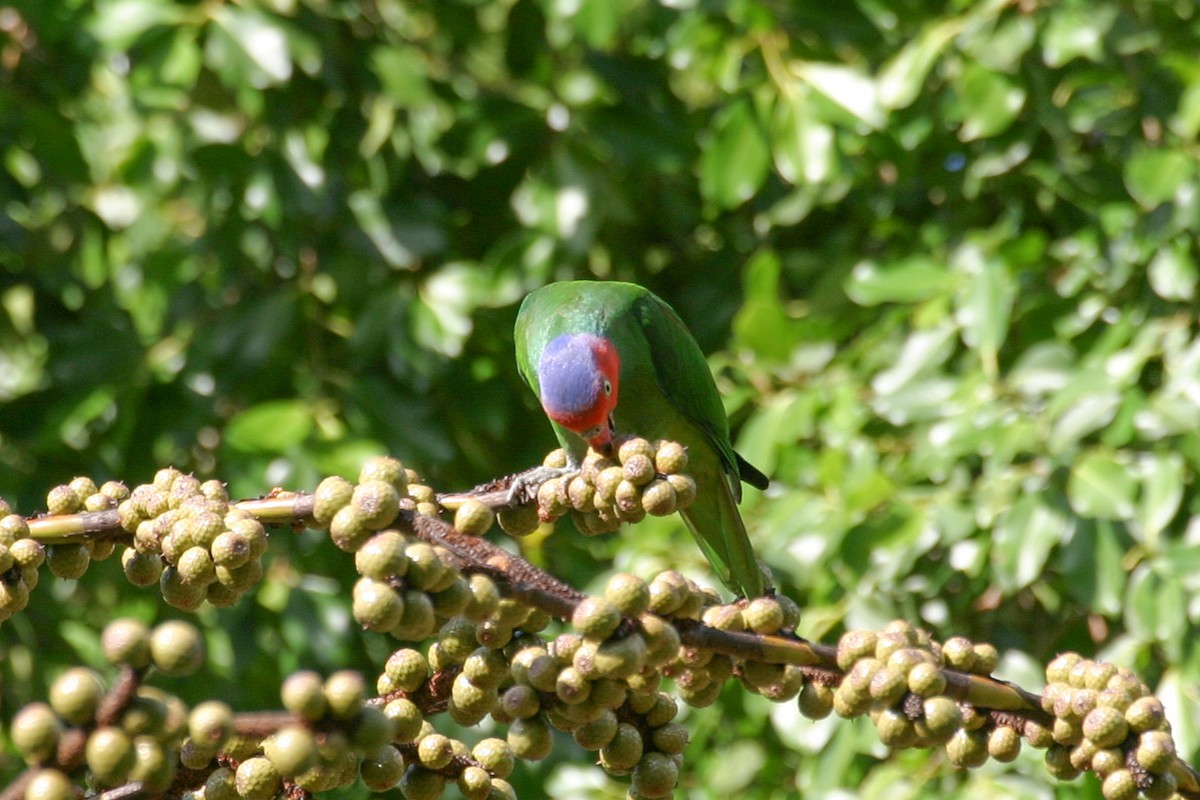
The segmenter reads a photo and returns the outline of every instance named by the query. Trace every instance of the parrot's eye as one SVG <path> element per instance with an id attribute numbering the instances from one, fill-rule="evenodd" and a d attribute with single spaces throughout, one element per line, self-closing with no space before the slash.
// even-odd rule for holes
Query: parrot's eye
<path id="1" fill-rule="evenodd" d="M 612 392 L 612 385 L 610 380 L 605 379 L 603 383 L 603 391 L 606 396 L 611 396 Z"/>

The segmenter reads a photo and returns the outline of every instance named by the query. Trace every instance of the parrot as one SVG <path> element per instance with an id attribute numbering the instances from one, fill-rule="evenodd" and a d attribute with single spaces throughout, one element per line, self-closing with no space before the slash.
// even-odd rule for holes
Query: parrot
<path id="1" fill-rule="evenodd" d="M 528 294 L 519 309 L 514 331 L 517 366 L 522 377 L 539 400 L 569 461 L 564 473 L 579 466 L 589 446 L 603 454 L 610 454 L 617 434 L 676 441 L 687 448 L 689 468 L 698 488 L 696 500 L 680 513 L 704 555 L 728 588 L 749 598 L 764 592 L 763 578 L 738 509 L 744 482 L 765 490 L 770 479 L 733 450 L 727 419 L 715 381 L 699 346 L 675 310 L 648 289 L 630 282 L 584 281 L 553 282 Z"/>

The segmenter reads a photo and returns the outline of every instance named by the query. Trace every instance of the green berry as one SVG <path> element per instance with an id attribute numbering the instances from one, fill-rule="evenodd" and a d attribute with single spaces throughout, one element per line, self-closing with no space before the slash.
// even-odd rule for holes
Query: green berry
<path id="1" fill-rule="evenodd" d="M 360 773 L 363 782 L 370 791 L 378 793 L 385 792 L 398 784 L 404 774 L 405 768 L 400 752 L 390 745 L 379 748 L 366 756 L 361 762 Z"/>
<path id="2" fill-rule="evenodd" d="M 874 656 L 877 642 L 877 635 L 874 631 L 855 630 L 844 633 L 838 642 L 836 656 L 838 667 L 844 671 L 849 671 L 859 660 Z"/>
<path id="3" fill-rule="evenodd" d="M 404 611 L 404 605 L 402 595 L 386 583 L 365 577 L 360 579 L 355 583 L 352 593 L 352 614 L 355 620 L 367 630 L 382 632 L 391 631 L 400 621 Z"/>
<path id="4" fill-rule="evenodd" d="M 435 613 L 439 617 L 447 618 L 457 616 L 464 616 L 473 598 L 471 589 L 467 579 L 460 575 L 455 575 L 451 584 L 447 588 L 431 593 L 430 597 Z M 472 618 L 472 622 L 480 622 L 478 618 Z"/>
<path id="5" fill-rule="evenodd" d="M 57 769 L 41 769 L 34 774 L 27 785 L 23 796 L 25 800 L 74 800 L 76 796 L 76 789 L 68 777 Z"/>
<path id="6" fill-rule="evenodd" d="M 825 685 L 806 681 L 798 696 L 798 703 L 801 714 L 810 719 L 818 720 L 827 717 L 833 709 L 834 694 L 832 689 Z"/>
<path id="7" fill-rule="evenodd" d="M 550 754 L 553 744 L 553 740 L 549 726 L 544 718 L 539 716 L 515 720 L 509 727 L 507 735 L 507 742 L 514 756 L 526 760 L 535 761 L 542 760 Z"/>
<path id="8" fill-rule="evenodd" d="M 648 610 L 655 614 L 666 616 L 674 614 L 688 598 L 689 592 L 686 581 L 678 572 L 668 571 L 659 574 L 652 580 L 648 588 L 649 600 Z"/>
<path id="9" fill-rule="evenodd" d="M 628 459 L 622 459 L 622 467 L 625 480 L 636 486 L 646 486 L 655 476 L 655 468 L 653 458 L 641 452 L 632 454 Z"/>
<path id="10" fill-rule="evenodd" d="M 341 670 L 330 675 L 326 680 L 324 686 L 324 692 L 330 712 L 337 718 L 348 719 L 356 714 L 361 707 L 366 695 L 366 687 L 362 677 L 359 673 L 348 670 Z"/>
<path id="11" fill-rule="evenodd" d="M 742 611 L 742 615 L 746 626 L 749 630 L 759 634 L 775 634 L 784 627 L 785 619 L 783 607 L 774 597 L 759 597 L 750 601 Z"/>
<path id="12" fill-rule="evenodd" d="M 443 794 L 447 778 L 437 772 L 430 771 L 415 764 L 408 767 L 401 779 L 399 786 L 401 793 L 406 800 L 438 800 Z"/>
<path id="13" fill-rule="evenodd" d="M 455 529 L 464 535 L 475 536 L 481 536 L 489 531 L 495 519 L 495 513 L 487 506 L 478 500 L 472 498 L 464 502 L 455 512 L 454 525 Z"/>
<path id="14" fill-rule="evenodd" d="M 447 766 L 453 756 L 453 751 L 448 737 L 436 733 L 423 737 L 418 743 L 417 755 L 422 766 L 434 770 L 438 770 Z"/>
<path id="15" fill-rule="evenodd" d="M 263 756 L 254 756 L 241 762 L 236 769 L 235 778 L 238 795 L 244 800 L 270 800 L 278 793 L 281 786 L 281 775 L 269 759 Z"/>
<path id="16" fill-rule="evenodd" d="M 8 509 L 0 519 L 0 544 L 10 547 L 19 540 L 28 538 L 30 533 L 27 521 L 21 515 L 13 514 Z"/>
<path id="17" fill-rule="evenodd" d="M 631 724 L 623 722 L 618 725 L 618 729 L 611 742 L 605 747 L 600 749 L 600 761 L 602 766 L 612 774 L 625 774 L 632 770 L 642 758 L 644 745 L 640 732 Z"/>
<path id="18" fill-rule="evenodd" d="M 1148 800 L 1169 800 L 1174 797 L 1178 788 L 1178 781 L 1175 775 L 1169 771 L 1164 773 L 1148 773 L 1148 785 L 1143 785 L 1142 790 Z"/>
<path id="19" fill-rule="evenodd" d="M 33 538 L 19 538 L 7 546 L 14 563 L 23 569 L 30 568 L 37 569 L 46 561 L 46 549 Z M 23 525 L 23 519 L 16 517 Z"/>
<path id="20" fill-rule="evenodd" d="M 1085 687 L 1098 692 L 1106 688 L 1110 680 L 1118 676 L 1118 668 L 1110 662 L 1092 662 L 1089 666 L 1084 677 Z"/>
<path id="21" fill-rule="evenodd" d="M 1114 708 L 1103 707 L 1091 710 L 1083 720 L 1082 727 L 1084 737 L 1093 742 L 1099 747 L 1113 747 L 1122 743 L 1128 734 L 1128 725 L 1122 712 Z"/>
<path id="22" fill-rule="evenodd" d="M 695 500 L 697 493 L 697 484 L 691 476 L 680 474 L 669 474 L 665 478 L 675 492 L 676 510 L 682 510 L 690 506 Z"/>
<path id="23" fill-rule="evenodd" d="M 365 525 L 372 530 L 380 530 L 393 522 L 399 511 L 400 495 L 396 488 L 389 483 L 379 480 L 368 480 L 357 485 L 354 489 L 351 500 L 351 505 L 359 510 L 363 515 Z"/>
<path id="24" fill-rule="evenodd" d="M 901 710 L 894 708 L 887 708 L 874 715 L 874 723 L 881 741 L 887 746 L 898 749 L 911 747 L 916 743 L 917 735 L 914 724 Z"/>
<path id="25" fill-rule="evenodd" d="M 317 763 L 317 745 L 313 733 L 307 728 L 300 725 L 290 724 L 282 727 L 263 741 L 263 753 L 283 778 L 291 778 L 309 769 Z"/>
<path id="26" fill-rule="evenodd" d="M 572 625 L 585 638 L 599 641 L 605 639 L 614 633 L 622 619 L 621 612 L 615 603 L 605 598 L 595 597 L 588 597 L 578 604 L 572 616 Z"/>
<path id="27" fill-rule="evenodd" d="M 83 501 L 69 485 L 59 485 L 52 488 L 47 495 L 47 512 L 52 515 L 65 515 L 74 514 L 82 510 Z"/>
<path id="28" fill-rule="evenodd" d="M 480 765 L 495 777 L 503 779 L 510 776 L 515 766 L 515 758 L 509 745 L 505 740 L 496 738 L 485 738 L 479 742 L 472 748 L 471 755 Z"/>
<path id="29" fill-rule="evenodd" d="M 988 758 L 987 737 L 982 731 L 971 731 L 960 729 L 954 733 L 946 743 L 946 752 L 951 763 L 960 768 L 971 768 L 981 766 Z"/>
<path id="30" fill-rule="evenodd" d="M 1125 763 L 1125 754 L 1120 748 L 1103 748 L 1096 751 L 1091 760 L 1090 768 L 1102 778 L 1124 767 Z"/>
<path id="31" fill-rule="evenodd" d="M 396 698 L 388 703 L 384 708 L 384 713 L 392 723 L 395 742 L 402 743 L 414 740 L 420 732 L 424 720 L 418 707 L 406 698 Z"/>
<path id="32" fill-rule="evenodd" d="M 647 514 L 654 516 L 668 516 L 676 511 L 678 507 L 678 502 L 675 490 L 667 479 L 654 479 L 645 486 L 641 494 L 641 505 Z"/>
<path id="33" fill-rule="evenodd" d="M 963 637 L 953 637 L 942 644 L 942 656 L 946 665 L 952 669 L 963 672 L 969 672 L 973 671 L 977 657 L 973 644 L 967 639 Z"/>
<path id="34" fill-rule="evenodd" d="M 492 788 L 492 778 L 485 770 L 472 764 L 463 769 L 457 780 L 457 785 L 465 800 L 487 800 Z"/>
<path id="35" fill-rule="evenodd" d="M 215 565 L 231 569 L 240 567 L 250 560 L 252 547 L 249 539 L 240 532 L 227 530 L 219 533 L 213 540 L 211 547 L 211 557 Z"/>
<path id="36" fill-rule="evenodd" d="M 394 733 L 394 726 L 389 718 L 384 714 L 382 710 L 374 706 L 363 706 L 349 721 L 348 726 L 351 744 L 355 751 L 361 753 L 371 752 L 392 741 Z"/>
<path id="37" fill-rule="evenodd" d="M 580 725 L 573 733 L 576 742 L 587 750 L 596 751 L 608 745 L 616 735 L 618 727 L 618 718 L 612 709 L 604 709 L 596 718 Z"/>
<path id="38" fill-rule="evenodd" d="M 679 778 L 678 767 L 674 759 L 664 753 L 650 752 L 644 754 L 632 771 L 632 788 L 645 798 L 666 798 L 671 796 Z"/>
<path id="39" fill-rule="evenodd" d="M 338 548 L 347 552 L 354 552 L 371 537 L 375 529 L 369 525 L 369 518 L 366 511 L 354 504 L 341 507 L 334 515 L 329 524 L 329 530 L 331 539 Z"/>
<path id="40" fill-rule="evenodd" d="M 447 571 L 447 566 L 439 556 L 438 551 L 427 543 L 417 542 L 408 545 L 405 551 L 409 564 L 407 571 L 407 582 L 413 588 L 424 591 L 428 591 L 443 581 Z"/>
<path id="41" fill-rule="evenodd" d="M 432 602 L 426 592 L 415 590 L 404 591 L 404 612 L 398 625 L 390 631 L 391 635 L 399 639 L 411 641 L 420 641 L 426 639 L 435 630 L 436 620 Z"/>
<path id="42" fill-rule="evenodd" d="M 23 707 L 13 719 L 9 733 L 12 742 L 26 763 L 30 765 L 50 760 L 54 755 L 58 746 L 60 731 L 60 724 L 56 715 L 49 705 L 44 703 L 32 703 Z"/>
<path id="43" fill-rule="evenodd" d="M 914 666 L 908 673 L 907 682 L 909 690 L 922 697 L 932 697 L 940 694 L 945 691 L 947 681 L 944 673 L 936 664 L 925 662 Z"/>
<path id="44" fill-rule="evenodd" d="M 1140 732 L 1161 729 L 1166 723 L 1165 710 L 1161 702 L 1153 696 L 1146 696 L 1138 699 L 1131 703 L 1125 711 L 1125 718 L 1130 728 L 1136 732 Z"/>
<path id="45" fill-rule="evenodd" d="M 129 736 L 120 728 L 109 726 L 96 729 L 88 737 L 85 750 L 85 758 L 89 769 L 98 783 L 103 786 L 115 786 L 125 782 L 135 763 L 135 753 L 133 743 Z"/>
<path id="46" fill-rule="evenodd" d="M 392 680 L 397 690 L 408 692 L 415 691 L 429 676 L 429 666 L 424 656 L 418 651 L 405 648 L 393 652 L 385 664 L 385 672 Z"/>
<path id="47" fill-rule="evenodd" d="M 1071 780 L 1078 776 L 1081 771 L 1071 763 L 1071 756 L 1072 748 L 1058 743 L 1048 748 L 1045 755 L 1045 762 L 1048 772 L 1054 777 L 1063 781 Z"/>
<path id="48" fill-rule="evenodd" d="M 1127 769 L 1119 769 L 1107 776 L 1103 781 L 1101 787 L 1102 796 L 1107 800 L 1135 800 L 1138 795 L 1138 788 L 1132 773 Z"/>
<path id="49" fill-rule="evenodd" d="M 473 651 L 463 662 L 462 674 L 473 683 L 480 687 L 491 688 L 498 686 L 510 676 L 508 665 L 501 653 L 486 647 L 480 647 Z"/>
<path id="50" fill-rule="evenodd" d="M 518 537 L 524 537 L 536 531 L 540 525 L 537 506 L 532 504 L 528 504 L 514 508 L 504 507 L 497 512 L 497 519 L 502 530 L 511 536 Z"/>
<path id="51" fill-rule="evenodd" d="M 1006 763 L 1015 760 L 1021 750 L 1021 738 L 1015 729 L 1004 725 L 998 725 L 987 736 L 987 750 L 989 755 L 998 761 Z"/>
<path id="52" fill-rule="evenodd" d="M 216 571 L 210 552 L 202 546 L 193 546 L 184 551 L 178 560 L 177 566 L 180 576 L 184 583 L 197 586 L 206 586 L 216 580 Z"/>
<path id="53" fill-rule="evenodd" d="M 408 477 L 408 472 L 399 460 L 391 457 L 381 456 L 374 456 L 365 461 L 359 473 L 359 482 L 364 483 L 374 480 L 383 481 L 391 485 L 401 493 L 405 493 L 409 482 Z"/>
<path id="54" fill-rule="evenodd" d="M 677 442 L 669 441 L 663 441 L 659 445 L 654 457 L 656 471 L 666 475 L 683 472 L 687 465 L 688 461 L 687 449 Z"/>
<path id="55" fill-rule="evenodd" d="M 906 675 L 899 670 L 886 665 L 876 672 L 868 686 L 868 692 L 872 698 L 884 705 L 891 705 L 899 701 L 907 691 L 908 685 Z"/>
<path id="56" fill-rule="evenodd" d="M 1027 739 L 1031 746 L 1042 749 L 1050 747 L 1054 742 L 1050 729 L 1031 720 L 1026 720 L 1023 726 L 1023 735 Z"/>
<path id="57" fill-rule="evenodd" d="M 310 722 L 320 719 L 328 707 L 324 696 L 322 679 L 315 671 L 299 671 L 287 676 L 281 687 L 281 698 L 283 706 L 286 710 Z"/>
<path id="58" fill-rule="evenodd" d="M 49 696 L 50 706 L 59 716 L 72 725 L 82 725 L 91 721 L 103 696 L 103 690 L 97 677 L 89 668 L 75 667 L 64 672 L 51 686 Z"/>
<path id="59" fill-rule="evenodd" d="M 639 616 L 648 608 L 650 597 L 649 588 L 645 581 L 635 576 L 623 573 L 617 573 L 610 578 L 605 587 L 604 597 L 616 607 L 620 614 L 631 617 Z"/>
<path id="60" fill-rule="evenodd" d="M 167 675 L 176 677 L 189 675 L 197 670 L 203 664 L 205 655 L 204 642 L 195 626 L 183 621 L 169 621 L 157 625 L 150 634 L 150 647 L 151 661 L 156 668 Z"/>
<path id="61" fill-rule="evenodd" d="M 389 530 L 377 534 L 368 539 L 355 554 L 355 563 L 357 571 L 364 576 L 380 580 L 405 576 L 409 562 L 404 550 L 410 542 L 398 532 Z"/>
<path id="62" fill-rule="evenodd" d="M 1169 733 L 1162 731 L 1148 731 L 1140 734 L 1135 754 L 1135 758 L 1142 767 L 1154 773 L 1166 773 L 1176 761 L 1176 749 L 1174 741 Z"/>
<path id="63" fill-rule="evenodd" d="M 177 761 L 174 753 L 169 759 L 162 743 L 150 736 L 137 736 L 134 741 L 135 762 L 130 774 L 130 780 L 144 782 L 148 790 L 157 793 L 164 791 L 170 784 L 174 777 Z"/>
<path id="64" fill-rule="evenodd" d="M 191 712 L 188 718 L 188 733 L 191 738 L 200 747 L 216 749 L 222 746 L 233 732 L 233 715 L 229 706 L 220 701 L 206 701 L 196 706 Z"/>
<path id="65" fill-rule="evenodd" d="M 47 547 L 47 555 L 46 560 L 51 573 L 56 577 L 64 579 L 78 579 L 85 574 L 90 564 L 91 556 L 87 546 L 83 544 L 55 544 Z"/>
<path id="66" fill-rule="evenodd" d="M 935 696 L 924 700 L 923 707 L 925 724 L 936 740 L 942 741 L 948 738 L 962 728 L 964 721 L 961 707 L 951 698 L 943 696 Z"/>
<path id="67" fill-rule="evenodd" d="M 136 586 L 143 587 L 152 585 L 160 580 L 163 569 L 162 559 L 156 553 L 142 553 L 132 548 L 127 548 L 122 555 L 122 567 L 128 581 Z"/>
<path id="68" fill-rule="evenodd" d="M 517 684 L 504 691 L 499 698 L 499 705 L 504 714 L 513 719 L 522 719 L 534 716 L 540 711 L 541 705 L 538 693 L 530 686 Z"/>

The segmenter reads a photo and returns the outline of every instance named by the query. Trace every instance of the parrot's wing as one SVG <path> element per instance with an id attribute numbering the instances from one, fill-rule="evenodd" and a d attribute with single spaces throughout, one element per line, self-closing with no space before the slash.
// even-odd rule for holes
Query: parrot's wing
<path id="1" fill-rule="evenodd" d="M 646 293 L 635 303 L 635 314 L 649 345 L 660 389 L 674 407 L 687 419 L 701 430 L 719 455 L 731 482 L 731 489 L 735 500 L 741 500 L 740 480 L 744 480 L 758 488 L 765 488 L 769 479 L 735 452 L 730 441 L 726 413 L 707 362 L 689 330 L 672 308 L 652 294 Z"/>

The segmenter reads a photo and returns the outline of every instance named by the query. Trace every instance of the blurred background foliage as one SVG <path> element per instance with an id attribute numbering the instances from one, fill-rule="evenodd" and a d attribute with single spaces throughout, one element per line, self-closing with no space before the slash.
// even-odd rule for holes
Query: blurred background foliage
<path id="1" fill-rule="evenodd" d="M 801 633 L 830 642 L 840 630 L 902 616 L 939 633 L 992 641 L 1007 653 L 1002 675 L 1039 689 L 1038 665 L 1068 648 L 1138 668 L 1167 702 L 1179 746 L 1195 762 L 1200 742 L 1200 526 L 1193 524 L 1200 462 L 1200 350 L 1196 314 L 1200 182 L 1200 14 L 1192 0 L 776 1 L 638 0 L 9 0 L 0 13 L 0 492 L 26 514 L 38 511 L 50 486 L 80 474 L 144 483 L 164 464 L 227 480 L 235 497 L 277 486 L 308 491 L 327 473 L 355 474 L 365 454 L 394 453 L 443 489 L 461 488 L 532 465 L 553 445 L 549 428 L 514 370 L 511 327 L 522 294 L 548 280 L 587 276 L 639 281 L 672 302 L 710 354 L 744 453 L 776 482 L 743 504 L 753 536 L 787 593 L 806 609 Z M 964 776 L 930 753 L 888 754 L 865 725 L 809 721 L 731 686 L 716 706 L 687 715 L 693 737 L 681 797 L 1099 797 L 1094 778 L 1056 787 L 1032 754 Z M 264 588 L 235 608 L 201 614 L 213 652 L 210 681 L 170 687 L 191 698 L 216 693 L 243 708 L 275 706 L 280 676 L 297 667 L 378 669 L 390 643 L 352 629 L 346 608 L 353 567 L 316 534 L 278 535 Z M 114 614 L 163 617 L 154 596 L 131 589 L 108 562 L 77 583 L 44 579 L 28 612 L 0 628 L 4 716 L 36 696 L 63 663 L 99 663 L 97 631 Z M 585 589 L 614 566 L 647 576 L 668 565 L 708 574 L 676 519 L 591 541 L 561 526 L 550 542 L 526 542 L 528 556 Z M 522 796 L 619 797 L 624 793 L 564 737 L 551 760 L 517 772 Z"/>

